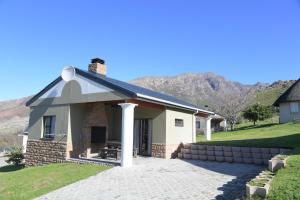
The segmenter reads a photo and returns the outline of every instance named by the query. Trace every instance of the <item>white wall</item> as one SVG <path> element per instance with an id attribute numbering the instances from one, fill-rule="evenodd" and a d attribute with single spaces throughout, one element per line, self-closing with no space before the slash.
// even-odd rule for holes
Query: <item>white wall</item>
<path id="1" fill-rule="evenodd" d="M 299 107 L 299 111 L 296 113 L 292 113 L 290 107 L 290 102 L 280 103 L 279 110 L 280 114 L 279 112 L 280 118 L 280 123 L 284 123 L 293 122 L 295 120 L 300 120 L 300 101 L 297 101 Z"/>

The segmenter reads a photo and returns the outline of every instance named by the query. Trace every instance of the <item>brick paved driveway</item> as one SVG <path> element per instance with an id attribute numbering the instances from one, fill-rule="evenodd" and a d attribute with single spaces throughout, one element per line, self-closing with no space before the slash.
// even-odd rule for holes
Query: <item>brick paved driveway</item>
<path id="1" fill-rule="evenodd" d="M 262 168 L 254 165 L 236 164 L 196 161 L 185 161 L 177 159 L 169 160 L 150 158 L 138 158 L 134 160 L 134 167 L 126 169 L 118 167 L 106 171 L 97 175 L 62 188 L 39 198 L 41 200 L 103 200 L 107 200 L 111 199 L 116 200 L 131 200 L 156 199 L 160 200 L 183 199 L 197 199 L 199 200 L 224 199 L 228 200 L 233 199 L 242 199 L 245 188 L 244 183 L 254 176 L 257 175 Z"/>

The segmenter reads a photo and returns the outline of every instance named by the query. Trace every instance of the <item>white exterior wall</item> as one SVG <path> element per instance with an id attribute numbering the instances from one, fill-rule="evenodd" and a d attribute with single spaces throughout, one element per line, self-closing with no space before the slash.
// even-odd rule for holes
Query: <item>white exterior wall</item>
<path id="1" fill-rule="evenodd" d="M 191 113 L 179 111 L 167 109 L 166 112 L 166 144 L 168 145 L 172 144 L 189 143 L 193 142 L 194 136 L 193 134 L 195 125 L 193 113 Z M 183 119 L 184 125 L 185 126 L 181 127 L 175 126 L 175 119 Z"/>
<path id="2" fill-rule="evenodd" d="M 299 112 L 295 113 L 292 113 L 290 107 L 290 102 L 280 103 L 279 110 L 280 114 L 279 112 L 280 120 L 279 118 L 280 123 L 285 123 L 292 122 L 296 120 L 300 120 L 300 105 L 300 101 L 296 101 L 298 102 L 299 110 Z"/>

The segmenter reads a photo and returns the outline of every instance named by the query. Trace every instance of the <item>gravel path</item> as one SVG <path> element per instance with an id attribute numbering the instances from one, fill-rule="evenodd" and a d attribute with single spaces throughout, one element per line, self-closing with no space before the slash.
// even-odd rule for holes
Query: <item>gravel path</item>
<path id="1" fill-rule="evenodd" d="M 115 200 L 136 200 L 151 199 L 155 200 L 188 199 L 208 200 L 215 199 L 224 199 L 228 200 L 235 199 L 242 199 L 245 189 L 245 182 L 259 173 L 263 168 L 254 165 L 222 163 L 214 162 L 192 161 L 185 161 L 177 159 L 169 160 L 150 158 L 138 158 L 134 160 L 134 167 L 126 169 L 120 167 L 116 167 L 89 178 L 70 185 L 52 192 L 39 198 L 39 200 L 106 200 L 114 199 Z"/>

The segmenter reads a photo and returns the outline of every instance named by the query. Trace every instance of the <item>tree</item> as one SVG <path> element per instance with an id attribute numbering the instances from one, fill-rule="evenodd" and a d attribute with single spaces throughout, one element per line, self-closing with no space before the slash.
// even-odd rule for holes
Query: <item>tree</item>
<path id="1" fill-rule="evenodd" d="M 243 117 L 248 120 L 253 122 L 254 124 L 255 125 L 258 120 L 264 120 L 272 117 L 272 108 L 269 106 L 264 106 L 257 103 L 251 106 L 243 112 Z"/>
<path id="2" fill-rule="evenodd" d="M 219 99 L 219 105 L 214 109 L 216 113 L 217 113 L 225 117 L 230 126 L 230 129 L 233 130 L 235 129 L 235 125 L 238 121 L 241 113 L 247 106 L 249 101 L 249 93 L 253 91 L 249 90 L 244 93 L 232 94 L 223 94 Z"/>

